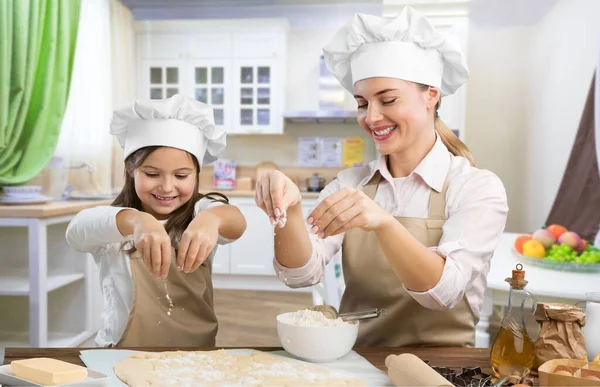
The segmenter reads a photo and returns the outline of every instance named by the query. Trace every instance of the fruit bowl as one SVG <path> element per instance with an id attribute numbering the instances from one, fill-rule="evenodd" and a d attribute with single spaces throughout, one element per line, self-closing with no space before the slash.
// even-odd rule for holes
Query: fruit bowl
<path id="1" fill-rule="evenodd" d="M 558 261 L 550 259 L 529 257 L 521 254 L 512 247 L 512 252 L 519 261 L 520 262 L 529 264 L 533 266 L 536 266 L 553 270 L 575 272 L 600 272 L 600 263 L 585 264 L 572 261 Z"/>
<path id="2" fill-rule="evenodd" d="M 600 272 L 600 249 L 591 246 L 592 242 L 588 241 L 581 237 L 575 232 L 566 228 L 561 225 L 554 224 L 544 228 L 539 229 L 531 234 L 520 235 L 515 240 L 512 249 L 513 254 L 520 260 L 535 266 L 543 267 L 554 270 L 581 272 Z"/>

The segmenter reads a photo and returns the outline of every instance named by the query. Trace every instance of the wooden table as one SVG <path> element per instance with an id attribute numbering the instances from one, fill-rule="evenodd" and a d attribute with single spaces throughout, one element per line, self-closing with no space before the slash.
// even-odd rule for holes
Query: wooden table
<path id="1" fill-rule="evenodd" d="M 385 362 L 386 357 L 391 354 L 412 353 L 424 360 L 429 360 L 431 366 L 456 368 L 465 367 L 481 367 L 484 372 L 490 373 L 491 369 L 489 361 L 489 349 L 479 348 L 380 348 L 359 348 L 353 349 L 380 370 L 386 371 Z M 36 357 L 49 357 L 80 365 L 84 365 L 79 356 L 81 350 L 98 348 L 6 348 L 5 353 L 4 364 L 9 364 L 14 360 Z M 127 349 L 150 351 L 163 351 L 175 350 L 179 348 L 129 348 Z M 253 349 L 265 351 L 279 350 L 283 348 L 266 347 Z M 202 350 L 199 348 L 181 348 L 181 350 Z M 201 348 L 208 351 L 215 348 Z"/>

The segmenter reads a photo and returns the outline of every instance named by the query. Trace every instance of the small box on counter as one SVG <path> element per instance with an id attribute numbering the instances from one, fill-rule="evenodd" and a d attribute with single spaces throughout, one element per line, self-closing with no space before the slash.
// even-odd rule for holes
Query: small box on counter
<path id="1" fill-rule="evenodd" d="M 253 191 L 254 189 L 254 182 L 252 178 L 250 177 L 241 177 L 236 180 L 236 189 L 242 191 Z"/>
<path id="2" fill-rule="evenodd" d="M 219 189 L 236 189 L 236 165 L 234 161 L 225 159 L 221 159 L 214 162 L 213 173 L 213 184 L 214 188 Z"/>
<path id="3" fill-rule="evenodd" d="M 540 387 L 551 386 L 596 386 L 600 387 L 600 363 L 596 362 L 590 362 L 583 360 L 562 359 L 548 360 L 538 368 L 539 378 L 539 383 Z"/>

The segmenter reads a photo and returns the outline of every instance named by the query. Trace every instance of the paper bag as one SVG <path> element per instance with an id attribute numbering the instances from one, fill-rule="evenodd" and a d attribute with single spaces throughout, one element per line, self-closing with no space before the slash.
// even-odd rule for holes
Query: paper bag
<path id="1" fill-rule="evenodd" d="M 536 368 L 547 361 L 555 359 L 564 359 L 587 360 L 587 351 L 582 328 L 585 324 L 585 313 L 582 309 L 572 305 L 567 304 L 549 303 L 539 303 L 535 315 L 537 321 L 541 324 L 539 335 L 534 345 L 536 356 Z"/>

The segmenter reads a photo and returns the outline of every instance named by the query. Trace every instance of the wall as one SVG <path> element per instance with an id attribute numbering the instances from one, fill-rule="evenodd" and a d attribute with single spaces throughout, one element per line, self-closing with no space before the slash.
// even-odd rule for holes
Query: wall
<path id="1" fill-rule="evenodd" d="M 600 2 L 592 0 L 563 0 L 555 1 L 539 0 L 524 2 L 517 0 L 488 0 L 472 2 L 470 6 L 469 47 L 469 63 L 472 75 L 467 91 L 467 143 L 472 150 L 477 164 L 498 174 L 506 185 L 510 209 L 506 231 L 524 232 L 538 228 L 543 225 L 555 198 L 571 149 L 600 48 Z"/>
<path id="2" fill-rule="evenodd" d="M 297 164 L 298 155 L 297 148 L 297 138 L 317 136 L 326 137 L 363 137 L 365 144 L 365 161 L 375 160 L 376 152 L 372 138 L 367 135 L 359 125 L 320 125 L 286 124 L 285 133 L 281 135 L 249 135 L 227 136 L 227 147 L 223 154 L 223 158 L 231 158 L 237 161 L 240 165 L 253 166 L 262 161 L 270 160 L 281 166 L 293 166 Z"/>

